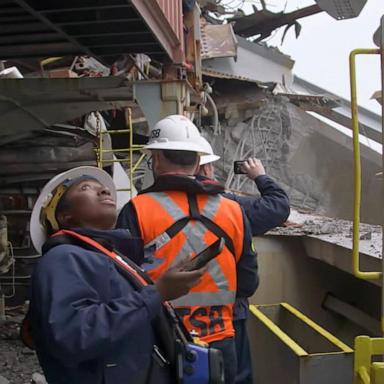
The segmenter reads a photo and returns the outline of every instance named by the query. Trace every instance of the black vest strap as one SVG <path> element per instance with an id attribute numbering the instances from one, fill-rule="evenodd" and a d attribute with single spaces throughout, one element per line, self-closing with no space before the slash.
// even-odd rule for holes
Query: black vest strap
<path id="1" fill-rule="evenodd" d="M 192 194 L 187 194 L 188 201 L 189 207 L 189 218 L 192 219 L 196 220 L 200 220 L 201 216 L 198 206 L 196 195 Z"/>
<path id="2" fill-rule="evenodd" d="M 176 234 L 183 230 L 190 220 L 190 219 L 189 215 L 178 220 L 174 223 L 165 231 L 169 237 L 170 238 L 172 239 Z"/>
<path id="3" fill-rule="evenodd" d="M 189 221 L 193 220 L 197 220 L 203 223 L 203 224 L 207 229 L 215 234 L 219 238 L 221 237 L 225 239 L 225 243 L 229 251 L 235 256 L 235 251 L 232 239 L 230 237 L 223 229 L 209 218 L 201 214 L 198 208 L 197 199 L 195 194 L 187 194 L 189 207 L 189 216 L 186 216 L 178 220 L 165 230 L 165 231 L 171 240 L 174 237 L 181 231 L 182 231 Z"/>
<path id="4" fill-rule="evenodd" d="M 232 239 L 229 236 L 223 229 L 211 220 L 208 218 L 202 215 L 200 218 L 200 220 L 206 227 L 208 229 L 215 234 L 218 238 L 222 237 L 225 241 L 225 243 L 229 251 L 234 255 L 235 255 L 235 251 Z"/>

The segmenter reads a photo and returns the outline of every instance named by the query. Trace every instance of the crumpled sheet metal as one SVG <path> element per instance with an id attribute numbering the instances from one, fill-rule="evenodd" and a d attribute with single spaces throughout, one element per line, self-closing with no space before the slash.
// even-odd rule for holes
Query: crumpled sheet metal
<path id="1" fill-rule="evenodd" d="M 372 99 L 376 100 L 378 103 L 382 104 L 382 94 L 380 90 L 379 90 L 375 92 L 374 93 L 371 98 Z"/>
<path id="2" fill-rule="evenodd" d="M 253 82 L 257 84 L 261 84 L 280 83 L 284 77 L 286 83 L 292 82 L 292 67 L 294 62 L 289 56 L 285 55 L 273 48 L 259 44 L 252 43 L 243 38 L 238 37 L 237 57 L 235 62 L 234 57 L 218 57 L 203 60 L 202 69 L 203 74 L 215 77 L 228 78 Z"/>
<path id="3" fill-rule="evenodd" d="M 207 23 L 203 19 L 201 22 L 201 55 L 202 59 L 207 59 L 221 57 L 237 57 L 237 46 L 238 42 L 235 36 L 233 29 L 232 24 L 227 24 L 215 25 Z"/>
<path id="4" fill-rule="evenodd" d="M 208 68 L 203 68 L 202 71 L 203 75 L 210 76 L 210 77 L 226 79 L 244 81 L 261 85 L 262 83 L 253 79 L 247 77 L 235 75 L 234 74 L 226 73 Z"/>
<path id="5" fill-rule="evenodd" d="M 330 108 L 336 108 L 339 104 L 339 99 L 331 95 L 327 94 L 317 94 L 303 93 L 302 90 L 297 91 L 294 87 L 294 84 L 292 87 L 288 87 L 283 84 L 276 84 L 272 92 L 275 95 L 280 95 L 288 97 L 293 103 L 297 102 L 299 103 L 310 104 Z"/>

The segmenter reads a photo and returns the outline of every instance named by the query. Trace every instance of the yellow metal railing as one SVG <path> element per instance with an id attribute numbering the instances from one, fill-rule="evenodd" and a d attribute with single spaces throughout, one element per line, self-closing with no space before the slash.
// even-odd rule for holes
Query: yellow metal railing
<path id="1" fill-rule="evenodd" d="M 97 128 L 98 144 L 96 151 L 97 164 L 99 168 L 102 168 L 104 164 L 109 163 L 122 163 L 126 162 L 128 165 L 128 172 L 130 183 L 130 188 L 122 189 L 117 189 L 117 191 L 125 191 L 130 192 L 130 197 L 132 197 L 133 176 L 135 172 L 142 162 L 145 157 L 145 154 L 142 154 L 136 162 L 133 161 L 133 156 L 135 151 L 140 151 L 143 147 L 142 145 L 138 145 L 134 144 L 133 139 L 132 110 L 128 108 L 127 110 L 128 118 L 128 127 L 125 129 L 105 131 L 102 131 L 99 123 Z M 119 149 L 103 149 L 103 136 L 106 135 L 124 135 L 122 134 L 128 135 L 128 147 Z M 103 154 L 110 153 L 121 153 L 126 152 L 128 156 L 123 158 L 104 159 Z"/>
<path id="2" fill-rule="evenodd" d="M 352 267 L 354 276 L 361 279 L 368 280 L 373 280 L 381 278 L 381 272 L 364 272 L 360 270 L 359 249 L 360 210 L 361 202 L 361 165 L 360 154 L 359 129 L 357 95 L 356 66 L 356 55 L 365 55 L 380 54 L 380 49 L 356 49 L 351 52 L 349 57 L 350 75 L 351 99 L 353 138 L 354 168 L 354 200 L 353 223 L 352 257 Z"/>
<path id="3" fill-rule="evenodd" d="M 384 95 L 384 15 L 380 23 L 380 49 L 357 49 L 351 52 L 349 60 L 350 72 L 351 98 L 351 102 L 353 133 L 354 167 L 354 199 L 353 232 L 353 247 L 352 251 L 353 261 L 353 272 L 356 277 L 366 280 L 377 279 L 382 278 L 381 326 L 382 334 L 384 335 L 384 262 L 383 254 L 384 252 L 384 243 L 382 249 L 382 272 L 366 272 L 360 271 L 359 258 L 359 236 L 361 193 L 361 169 L 358 114 L 356 73 L 356 55 L 381 55 L 382 98 Z M 354 384 L 384 384 L 384 362 L 372 362 L 373 355 L 381 355 L 381 361 L 384 356 L 384 338 L 371 338 L 367 336 L 358 336 L 355 340 L 354 369 Z M 382 145 L 384 145 L 384 103 L 382 109 Z M 384 153 L 382 153 L 382 165 L 384 171 Z M 384 231 L 384 216 L 383 218 L 383 233 Z"/>
<path id="4" fill-rule="evenodd" d="M 360 336 L 355 339 L 354 371 L 354 384 L 384 384 L 384 363 L 380 362 L 372 362 L 372 357 L 376 355 L 384 355 L 384 338 L 371 338 L 367 336 Z"/>
<path id="5" fill-rule="evenodd" d="M 260 310 L 264 307 L 269 307 L 272 305 L 250 305 L 249 308 L 251 313 L 273 333 L 299 357 L 309 356 L 311 354 L 306 351 L 282 330 L 269 318 Z M 327 340 L 336 347 L 340 352 L 347 353 L 352 353 L 353 351 L 350 347 L 337 338 L 329 332 L 313 321 L 288 303 L 283 302 L 278 304 L 284 309 L 289 312 L 304 324 L 311 328 L 315 332 L 323 338 Z"/>

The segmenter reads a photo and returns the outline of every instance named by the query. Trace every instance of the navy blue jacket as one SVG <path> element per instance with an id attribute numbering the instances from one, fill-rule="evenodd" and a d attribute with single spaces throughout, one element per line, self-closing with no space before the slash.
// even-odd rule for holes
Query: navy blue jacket
<path id="1" fill-rule="evenodd" d="M 32 280 L 31 315 L 32 330 L 40 363 L 49 384 L 134 384 L 144 382 L 152 360 L 152 352 L 155 341 L 155 335 L 151 322 L 159 313 L 161 306 L 160 296 L 155 286 L 144 287 L 140 292 L 118 271 L 112 261 L 105 255 L 96 251 L 85 249 L 79 246 L 64 244 L 52 248 L 44 255 L 35 268 Z M 121 240 L 127 239 L 125 245 L 129 244 L 128 231 L 120 230 L 106 231 L 108 239 L 112 239 L 117 236 Z M 167 383 L 172 382 L 158 376 L 156 383 Z"/>
<path id="2" fill-rule="evenodd" d="M 258 190 L 260 191 L 261 197 L 250 197 L 240 196 L 233 193 L 225 193 L 224 196 L 238 202 L 243 209 L 250 223 L 253 236 L 261 235 L 273 228 L 280 225 L 286 221 L 290 213 L 290 205 L 288 196 L 285 192 L 273 179 L 266 175 L 259 175 L 255 180 Z"/>
<path id="3" fill-rule="evenodd" d="M 261 175 L 255 178 L 255 182 L 260 192 L 261 197 L 250 197 L 240 196 L 233 193 L 225 193 L 224 196 L 239 203 L 243 209 L 250 223 L 251 230 L 253 236 L 261 235 L 286 221 L 290 213 L 290 205 L 288 196 L 283 189 L 278 186 L 273 179 L 266 175 Z M 243 297 L 236 300 L 234 311 L 234 320 L 239 320 L 246 319 L 248 314 L 248 300 Z"/>

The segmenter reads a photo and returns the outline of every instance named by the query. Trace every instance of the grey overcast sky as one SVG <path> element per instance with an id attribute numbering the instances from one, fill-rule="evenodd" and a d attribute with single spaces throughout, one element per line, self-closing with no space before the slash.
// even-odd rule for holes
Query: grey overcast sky
<path id="1" fill-rule="evenodd" d="M 348 58 L 350 51 L 356 48 L 375 48 L 372 38 L 373 34 L 379 25 L 381 17 L 384 13 L 384 0 L 368 0 L 360 15 L 354 19 L 338 21 L 328 16 L 325 12 L 299 20 L 302 28 L 299 38 L 295 38 L 294 27 L 290 29 L 282 45 L 281 40 L 283 28 L 267 41 L 268 45 L 278 46 L 283 53 L 290 55 L 295 62 L 293 70 L 296 75 L 317 85 L 339 95 L 350 99 L 349 84 Z M 359 104 L 380 114 L 380 105 L 374 100 L 370 100 L 373 92 L 380 89 L 380 64 L 379 57 L 375 55 L 359 57 L 357 62 L 358 74 L 358 98 Z M 276 12 L 285 8 L 286 12 L 316 3 L 310 0 L 265 0 L 269 10 Z M 251 3 L 258 5 L 260 1 L 245 0 L 243 9 L 247 13 L 251 12 Z M 234 0 L 231 5 L 242 2 L 242 0 Z M 224 0 L 224 2 L 230 2 L 230 0 Z"/>

